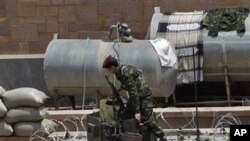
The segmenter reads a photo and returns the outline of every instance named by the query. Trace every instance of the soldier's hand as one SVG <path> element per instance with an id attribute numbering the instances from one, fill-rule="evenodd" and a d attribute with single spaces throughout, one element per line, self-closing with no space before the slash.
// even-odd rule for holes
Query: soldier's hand
<path id="1" fill-rule="evenodd" d="M 140 123 L 141 119 L 141 114 L 139 113 L 135 113 L 135 119 L 139 121 Z"/>
<path id="2" fill-rule="evenodd" d="M 125 110 L 121 111 L 118 112 L 118 117 L 122 119 L 125 119 L 126 115 Z"/>
<path id="3" fill-rule="evenodd" d="M 120 87 L 118 90 L 118 92 L 122 91 L 123 90 L 123 86 L 121 84 Z"/>
<path id="4" fill-rule="evenodd" d="M 119 92 L 123 90 L 122 88 L 119 88 L 118 91 Z"/>

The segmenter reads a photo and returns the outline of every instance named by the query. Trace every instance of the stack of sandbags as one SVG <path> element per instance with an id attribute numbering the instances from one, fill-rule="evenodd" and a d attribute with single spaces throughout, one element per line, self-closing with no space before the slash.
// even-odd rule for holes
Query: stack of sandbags
<path id="1" fill-rule="evenodd" d="M 4 103 L 8 110 L 4 118 L 4 120 L 8 123 L 12 124 L 14 128 L 14 134 L 17 136 L 30 136 L 37 130 L 43 127 L 42 123 L 44 118 L 47 113 L 47 109 L 43 107 L 44 102 L 48 97 L 42 92 L 36 89 L 32 88 L 28 88 L 24 87 L 26 88 L 18 88 L 13 90 L 5 91 L 5 92 L 2 96 Z"/>
<path id="2" fill-rule="evenodd" d="M 46 136 L 55 131 L 55 127 L 57 127 L 57 124 L 51 120 L 45 119 L 43 119 L 43 120 L 39 122 L 40 121 L 34 122 L 19 122 L 14 125 L 15 135 L 20 136 L 30 136 L 37 131 L 41 130 L 42 131 L 37 134 L 37 135 L 44 136 Z"/>
<path id="3" fill-rule="evenodd" d="M 0 132 L 0 136 L 11 136 L 13 134 L 13 130 L 12 126 L 3 119 L 7 112 L 7 109 L 4 104 L 2 100 L 2 95 L 4 94 L 5 90 L 1 85 L 0 87 L 0 127 L 1 131 Z"/>
<path id="4" fill-rule="evenodd" d="M 5 91 L 5 90 L 1 85 L 0 87 L 0 98 L 1 98 Z"/>

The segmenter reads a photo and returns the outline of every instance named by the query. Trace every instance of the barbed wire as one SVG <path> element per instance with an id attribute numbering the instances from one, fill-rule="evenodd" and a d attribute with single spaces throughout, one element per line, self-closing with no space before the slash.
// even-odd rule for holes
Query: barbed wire
<path id="1" fill-rule="evenodd" d="M 69 116 L 65 117 L 62 121 L 52 119 L 53 125 L 47 132 L 46 129 L 41 128 L 34 132 L 30 137 L 29 141 L 35 141 L 39 139 L 39 140 L 44 141 L 57 141 L 70 140 L 83 139 L 85 136 L 79 132 L 83 131 L 87 131 L 85 126 L 87 117 L 87 115 L 83 115 L 82 117 L 73 116 Z M 213 134 L 211 138 L 215 141 L 218 140 L 225 139 L 225 137 L 229 138 L 229 133 L 224 129 L 227 128 L 231 125 L 240 125 L 241 123 L 240 119 L 236 116 L 231 113 L 226 113 L 226 114 L 215 117 L 215 112 L 214 114 L 211 128 L 213 129 Z M 181 125 L 179 129 L 184 129 L 188 127 L 188 126 L 192 127 L 196 127 L 194 120 L 195 118 L 195 114 L 196 113 L 192 112 L 192 117 L 189 121 L 188 119 L 189 117 L 184 113 L 187 113 L 183 111 L 183 115 L 185 116 L 186 120 L 186 122 L 182 125 Z M 158 120 L 160 118 L 166 125 L 172 129 L 176 128 L 172 125 L 170 123 L 164 115 L 164 111 L 163 111 L 156 115 L 156 119 Z M 49 131 L 55 133 L 53 135 L 47 136 L 50 134 Z M 59 130 L 61 130 L 62 134 L 59 134 Z"/>
<path id="2" fill-rule="evenodd" d="M 214 141 L 217 140 L 221 140 L 221 138 L 229 137 L 229 133 L 226 133 L 225 127 L 226 128 L 227 128 L 231 125 L 240 125 L 241 123 L 240 119 L 236 116 L 231 113 L 229 113 L 216 117 L 214 121 L 213 122 L 212 127 L 214 128 L 213 135 L 213 139 Z"/>
<path id="3" fill-rule="evenodd" d="M 229 132 L 225 130 L 227 129 L 225 128 L 229 128 L 230 125 L 240 125 L 241 123 L 240 118 L 231 113 L 227 113 L 222 115 L 216 116 L 215 115 L 215 111 L 213 114 L 212 126 L 211 127 L 212 130 L 212 134 L 209 138 L 214 141 L 218 141 L 225 140 L 229 139 Z M 183 125 L 181 125 L 179 129 L 184 129 L 189 126 L 188 125 L 196 127 L 194 120 L 195 118 L 195 114 L 196 113 L 192 112 L 192 116 L 191 120 L 187 120 L 188 118 L 186 114 L 185 113 L 187 112 L 183 112 L 184 117 L 185 115 L 186 121 Z M 173 129 L 176 128 L 177 130 L 177 127 L 172 126 L 168 120 L 167 122 L 166 116 L 165 118 L 163 114 L 165 112 L 163 111 L 156 116 L 157 121 L 160 117 L 164 123 L 169 127 Z"/>
<path id="4" fill-rule="evenodd" d="M 87 128 L 85 127 L 84 123 L 86 120 L 87 115 L 83 115 L 80 119 L 76 116 L 68 116 L 66 117 L 61 121 L 53 119 L 49 120 L 53 122 L 53 126 L 51 127 L 50 127 L 49 131 L 45 131 L 47 130 L 43 127 L 41 128 L 36 131 L 30 136 L 29 141 L 35 141 L 38 139 L 42 140 L 43 141 L 54 141 L 69 140 L 73 140 L 85 137 L 81 134 L 80 133 L 80 129 L 83 129 L 83 131 L 86 131 Z M 58 134 L 60 127 L 63 129 L 62 134 Z M 54 133 L 53 137 L 52 135 L 48 136 L 52 131 Z M 74 127 L 69 128 L 71 124 Z M 73 136 L 72 133 L 75 133 Z M 79 123 L 81 124 L 78 124 Z"/>

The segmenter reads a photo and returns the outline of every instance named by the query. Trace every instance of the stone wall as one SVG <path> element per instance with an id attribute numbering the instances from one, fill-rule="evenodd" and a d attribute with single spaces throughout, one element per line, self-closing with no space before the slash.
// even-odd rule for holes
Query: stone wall
<path id="1" fill-rule="evenodd" d="M 144 39 L 146 35 L 151 18 L 155 6 L 160 6 L 163 11 L 190 11 L 215 8 L 218 7 L 235 7 L 239 6 L 244 7 L 250 7 L 250 0 L 170 0 L 0 0 L 0 54 L 27 54 L 44 53 L 50 40 L 52 39 L 54 33 L 59 33 L 59 38 L 72 39 L 84 39 L 88 37 L 92 39 L 100 39 L 108 36 L 109 32 L 109 28 L 111 24 L 115 24 L 119 21 L 128 23 L 133 31 L 133 36 L 140 39 Z"/>

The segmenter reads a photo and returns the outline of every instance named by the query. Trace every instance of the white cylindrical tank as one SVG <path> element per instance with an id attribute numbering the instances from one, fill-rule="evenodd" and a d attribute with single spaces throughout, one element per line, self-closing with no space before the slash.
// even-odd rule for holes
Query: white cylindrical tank
<path id="1" fill-rule="evenodd" d="M 55 91 L 62 95 L 82 95 L 85 86 L 87 95 L 94 95 L 98 92 L 104 95 L 109 95 L 111 90 L 106 81 L 104 76 L 107 74 L 111 75 L 106 70 L 102 68 L 102 64 L 105 58 L 110 54 L 117 57 L 116 49 L 119 55 L 120 64 L 126 64 L 135 66 L 142 70 L 153 92 L 153 96 L 160 97 L 167 97 L 171 95 L 175 89 L 176 83 L 177 70 L 174 68 L 161 66 L 158 55 L 149 41 L 145 40 L 135 40 L 130 43 L 120 43 L 106 42 L 99 40 L 71 40 L 55 39 L 50 42 L 45 55 L 44 66 L 45 81 L 51 94 L 54 94 Z M 118 89 L 120 85 L 113 76 L 110 78 L 115 84 Z"/>
<path id="2" fill-rule="evenodd" d="M 208 82 L 214 82 L 225 81 L 225 76 L 227 76 L 230 81 L 239 82 L 243 82 L 250 81 L 250 15 L 245 20 L 245 32 L 240 34 L 235 30 L 228 32 L 220 31 L 216 37 L 210 37 L 208 34 L 208 30 L 202 26 L 202 21 L 206 16 L 206 11 L 184 12 L 175 12 L 171 14 L 164 14 L 159 12 L 159 9 L 157 9 L 154 14 L 151 21 L 149 39 L 161 38 L 165 38 L 167 40 L 176 48 L 178 58 L 179 56 L 179 63 L 183 54 L 178 53 L 178 49 L 186 49 L 187 55 L 190 48 L 192 52 L 192 45 L 195 49 L 199 46 L 203 46 L 201 50 L 202 54 L 200 58 L 203 81 Z M 193 62 L 189 63 L 186 63 L 184 67 L 188 66 L 192 69 Z M 183 72 L 180 68 L 179 72 L 182 73 Z M 195 28 L 198 26 L 200 28 Z"/>

